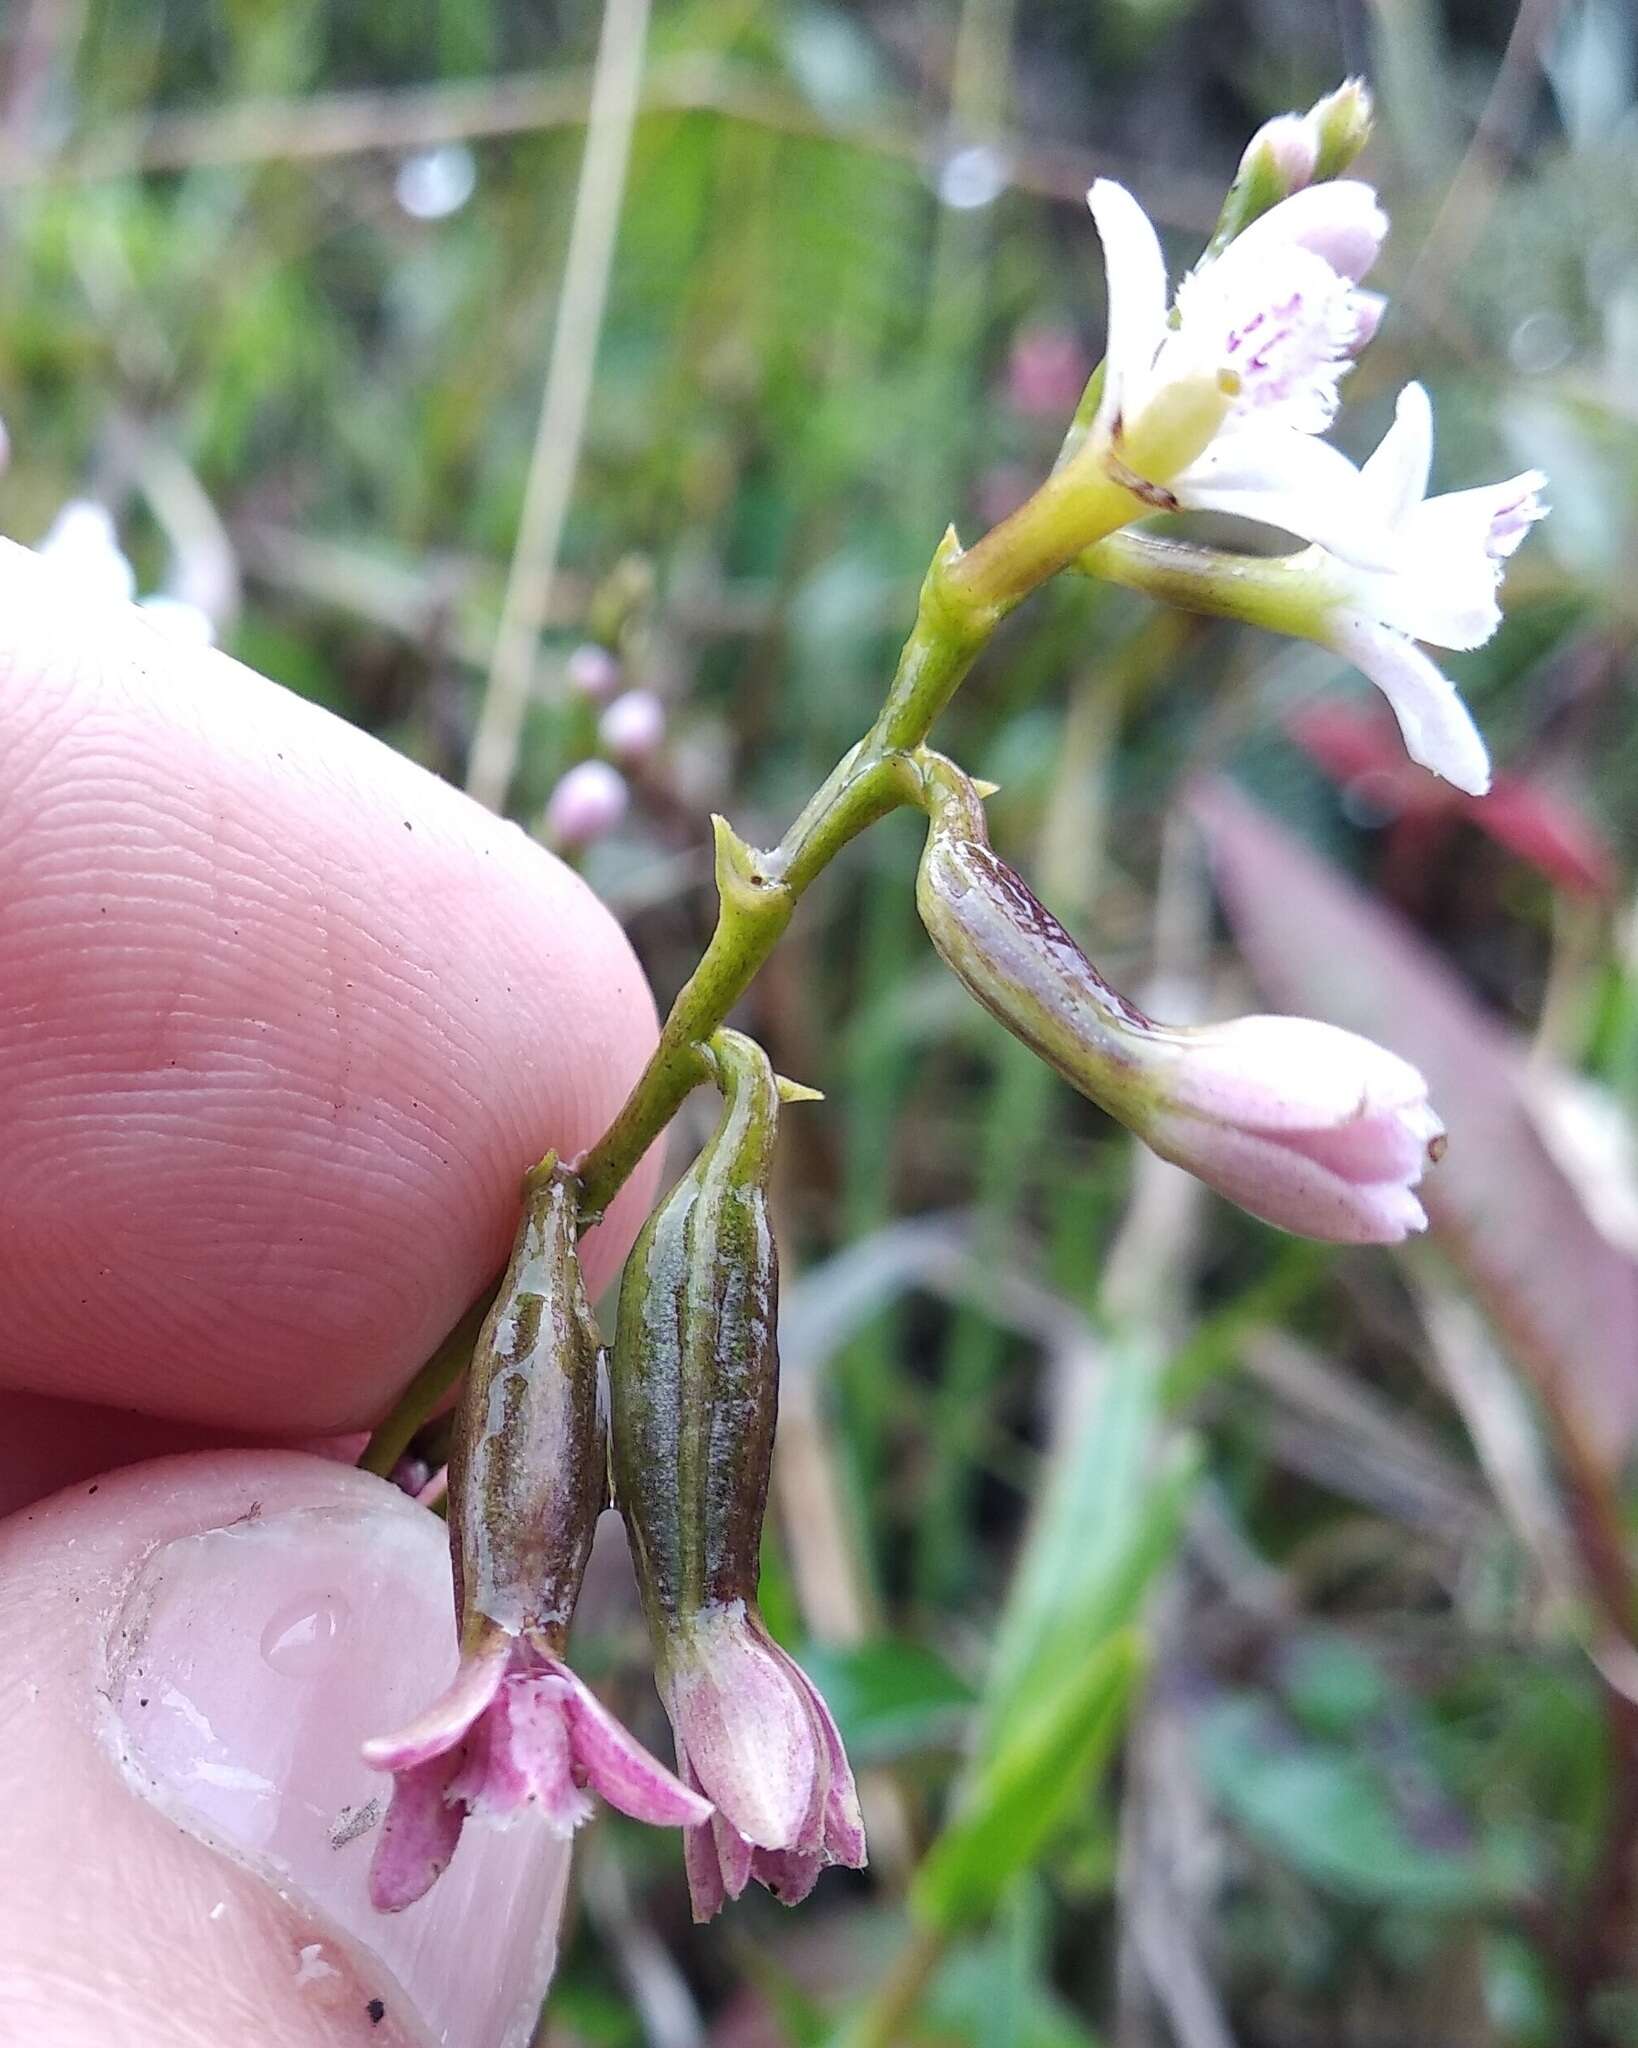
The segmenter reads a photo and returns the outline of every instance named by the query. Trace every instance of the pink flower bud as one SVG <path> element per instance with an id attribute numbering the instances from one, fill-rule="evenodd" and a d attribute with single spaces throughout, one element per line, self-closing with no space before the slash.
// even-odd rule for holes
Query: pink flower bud
<path id="1" fill-rule="evenodd" d="M 561 778 L 549 797 L 542 822 L 548 842 L 562 849 L 580 848 L 606 835 L 619 824 L 629 807 L 629 788 L 620 772 L 602 760 L 588 760 L 575 765 Z"/>
<path id="2" fill-rule="evenodd" d="M 588 641 L 575 648 L 565 663 L 565 674 L 570 687 L 580 695 L 593 701 L 601 701 L 609 697 L 618 689 L 621 679 L 621 666 L 615 655 L 604 647 Z"/>
<path id="3" fill-rule="evenodd" d="M 698 1826 L 709 1820 L 711 1806 L 643 1749 L 564 1662 L 523 1639 L 491 1627 L 463 1658 L 455 1680 L 439 1701 L 404 1731 L 365 1744 L 365 1762 L 394 1775 L 393 1791 L 370 1871 L 371 1902 L 381 1911 L 399 1911 L 425 1895 L 450 1860 L 468 1816 L 504 1825 L 533 1809 L 552 1832 L 566 1837 L 590 1815 L 592 1791 L 634 1818 L 657 1825 Z"/>
<path id="4" fill-rule="evenodd" d="M 630 690 L 614 699 L 603 711 L 598 726 L 599 743 L 618 762 L 626 766 L 633 766 L 651 757 L 663 740 L 666 722 L 664 706 L 658 696 L 648 690 Z"/>
<path id="5" fill-rule="evenodd" d="M 1248 167 L 1261 155 L 1266 158 L 1284 193 L 1288 194 L 1306 187 L 1313 179 L 1318 159 L 1320 138 L 1311 118 L 1289 113 L 1270 119 L 1256 133 L 1244 154 L 1243 168 Z"/>
<path id="6" fill-rule="evenodd" d="M 795 1904 L 810 1893 L 822 1869 L 834 1863 L 861 1869 L 867 1857 L 855 1783 L 835 1723 L 820 1694 L 792 1659 L 774 1643 L 744 1600 L 702 1610 L 669 1637 L 663 1692 L 675 1733 L 681 1776 L 710 1799 L 717 1810 L 708 1823 L 689 1828 L 685 1858 L 695 1919 L 706 1922 L 754 1878 L 785 1904 Z"/>
<path id="7" fill-rule="evenodd" d="M 930 756 L 928 791 L 931 825 L 916 888 L 922 920 L 943 959 L 987 1009 L 1078 1089 L 1165 1156 L 1259 1217 L 1305 1236 L 1347 1243 L 1396 1243 L 1427 1222 L 1412 1189 L 1442 1149 L 1442 1129 L 1418 1072 L 1396 1056 L 1332 1025 L 1285 1017 L 1255 1017 L 1196 1029 L 1153 1022 L 1105 981 L 1074 939 L 988 845 L 978 791 L 950 765 Z"/>
<path id="8" fill-rule="evenodd" d="M 1443 1125 L 1428 1103 L 1426 1085 L 1414 1067 L 1371 1042 L 1326 1023 L 1284 1016 L 1253 1016 L 1195 1029 L 1154 1027 L 1142 1036 L 1140 1064 L 1156 1105 L 1134 1124 L 1153 1150 L 1183 1166 L 1256 1216 L 1300 1234 L 1342 1243 L 1394 1243 L 1426 1227 L 1426 1215 L 1412 1190 L 1444 1146 Z"/>

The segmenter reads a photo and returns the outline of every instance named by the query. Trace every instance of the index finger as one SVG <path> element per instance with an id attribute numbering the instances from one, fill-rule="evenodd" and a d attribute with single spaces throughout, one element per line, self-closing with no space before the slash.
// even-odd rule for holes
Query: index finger
<path id="1" fill-rule="evenodd" d="M 291 1433 L 342 1431 L 371 1421 L 503 1261 L 523 1169 L 550 1145 L 571 1156 L 597 1137 L 654 1043 L 653 1003 L 624 935 L 579 879 L 524 834 L 371 738 L 218 654 L 174 645 L 129 609 L 77 607 L 58 574 L 26 551 L 0 542 L 0 1299 L 0 1384 L 221 1425 Z M 634 1232 L 648 1191 L 640 1175 L 586 1244 L 591 1284 L 607 1277 Z"/>

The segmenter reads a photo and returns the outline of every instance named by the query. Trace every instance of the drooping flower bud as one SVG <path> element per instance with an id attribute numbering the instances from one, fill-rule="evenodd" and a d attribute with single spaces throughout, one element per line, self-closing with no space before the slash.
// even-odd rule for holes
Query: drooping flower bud
<path id="1" fill-rule="evenodd" d="M 629 804 L 629 788 L 619 770 L 602 760 L 585 760 L 570 768 L 553 788 L 544 810 L 543 831 L 550 845 L 566 851 L 585 847 L 615 829 L 624 817 Z"/>
<path id="2" fill-rule="evenodd" d="M 617 697 L 604 709 L 597 726 L 600 745 L 622 766 L 635 767 L 652 756 L 664 738 L 666 722 L 665 708 L 660 698 L 652 690 L 628 690 Z"/>
<path id="3" fill-rule="evenodd" d="M 768 1213 L 767 1183 L 777 1122 L 780 1087 L 762 1050 L 737 1033 L 722 1030 L 711 1041 L 709 1058 L 725 1102 L 718 1128 L 688 1173 L 650 1218 L 626 1266 L 611 1379 L 613 1470 L 655 1649 L 657 1682 L 673 1725 L 681 1775 L 717 1807 L 711 1823 L 688 1831 L 686 1861 L 696 1919 L 709 1919 L 753 1877 L 787 1904 L 806 1896 L 826 1864 L 864 1865 L 865 1843 L 853 1779 L 833 1720 L 814 1686 L 767 1632 L 755 1603 L 777 1400 L 777 1255 Z"/>
<path id="4" fill-rule="evenodd" d="M 570 653 L 565 664 L 565 678 L 576 694 L 598 703 L 612 696 L 620 685 L 622 672 L 618 657 L 609 649 L 590 640 L 578 646 Z"/>
<path id="5" fill-rule="evenodd" d="M 931 826 L 918 877 L 918 909 L 940 955 L 983 1006 L 1074 1086 L 1146 1142 L 1251 1213 L 1300 1235 L 1346 1243 L 1393 1243 L 1425 1227 L 1426 1217 L 1411 1190 L 1442 1149 L 1443 1131 L 1417 1070 L 1384 1049 L 1330 1025 L 1297 1018 L 1255 1017 L 1200 1027 L 1173 1027 L 1149 1019 L 1101 977 L 1080 946 L 990 847 L 977 791 L 950 763 L 930 757 L 926 771 Z"/>
<path id="6" fill-rule="evenodd" d="M 600 1407 L 601 1341 L 585 1295 L 576 1249 L 577 1216 L 572 1179 L 557 1167 L 535 1176 L 511 1263 L 478 1342 L 461 1402 L 450 1464 L 450 1532 L 461 1640 L 460 1668 L 445 1695 L 407 1728 L 365 1744 L 365 1761 L 394 1775 L 393 1793 L 371 1868 L 371 1899 L 380 1910 L 397 1911 L 423 1896 L 446 1866 L 469 1814 L 504 1825 L 531 1809 L 556 1833 L 567 1835 L 591 1812 L 590 1790 L 636 1818 L 667 1826 L 703 1822 L 711 1808 L 636 1743 L 563 1660 L 567 1634 L 607 1489 L 606 1433 Z"/>

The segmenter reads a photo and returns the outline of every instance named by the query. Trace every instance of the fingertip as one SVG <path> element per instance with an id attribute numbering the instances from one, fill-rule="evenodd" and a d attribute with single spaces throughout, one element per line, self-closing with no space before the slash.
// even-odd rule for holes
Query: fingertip
<path id="1" fill-rule="evenodd" d="M 356 729 L 214 652 L 166 642 L 128 608 L 71 612 L 33 555 L 0 544 L 0 979 L 1 1282 L 8 1301 L 0 1373 L 11 1386 L 228 1427 L 297 1434 L 367 1427 L 504 1262 L 526 1167 L 550 1146 L 570 1157 L 594 1141 L 619 1106 L 656 1037 L 652 999 L 623 932 L 581 880 L 526 835 Z M 594 1287 L 612 1277 L 645 1204 L 642 1184 L 629 1188 L 585 1248 Z"/>
<path id="2" fill-rule="evenodd" d="M 126 2048 L 253 2039 L 264 2044 L 460 2042 L 476 2048 L 528 2040 L 551 1965 L 568 1852 L 527 1818 L 506 1833 L 469 1828 L 449 1872 L 423 1903 L 388 1919 L 367 1901 L 370 1837 L 383 1782 L 359 1757 L 361 1740 L 425 1704 L 455 1668 L 452 1603 L 442 1526 L 381 1481 L 293 1453 L 214 1453 L 159 1461 L 59 1496 L 0 1526 L 0 1690 L 13 1704 L 0 1769 L 9 1851 L 0 1868 L 0 1920 L 7 1928 L 7 1970 L 0 1974 L 0 2038 L 50 2039 L 56 2048 L 116 2038 Z M 27 2031 L 49 2009 L 50 2034 Z"/>

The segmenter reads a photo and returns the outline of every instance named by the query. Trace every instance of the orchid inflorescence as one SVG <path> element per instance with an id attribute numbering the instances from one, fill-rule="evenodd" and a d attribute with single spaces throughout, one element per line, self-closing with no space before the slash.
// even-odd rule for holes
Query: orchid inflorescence
<path id="1" fill-rule="evenodd" d="M 967 549 L 948 532 L 924 579 L 915 622 L 875 726 L 840 762 L 777 847 L 758 851 L 716 819 L 717 927 L 627 1101 L 601 1140 L 571 1166 L 549 1157 L 530 1175 L 515 1253 L 474 1345 L 451 1338 L 439 1357 L 466 1374 L 448 1480 L 462 1657 L 452 1688 L 418 1720 L 365 1752 L 395 1783 L 372 1867 L 373 1898 L 386 1911 L 410 1906 L 437 1879 L 468 1818 L 503 1823 L 529 1811 L 565 1835 L 588 1815 L 593 1791 L 630 1816 L 682 1828 L 695 1915 L 708 1919 L 754 1879 L 787 1903 L 805 1896 L 826 1865 L 863 1866 L 866 1846 L 854 1781 L 830 1711 L 757 1611 L 758 1566 L 777 1403 L 777 1263 L 767 1191 L 781 1106 L 812 1094 L 776 1077 L 762 1049 L 724 1024 L 816 876 L 849 840 L 895 807 L 918 807 L 929 821 L 916 902 L 938 954 L 993 1017 L 1156 1152 L 1272 1224 L 1330 1242 L 1395 1244 L 1427 1223 L 1414 1189 L 1445 1138 L 1421 1077 L 1393 1053 L 1319 1021 L 1262 1016 L 1186 1028 L 1154 1021 L 1117 991 L 988 841 L 981 785 L 926 744 L 933 724 L 1005 613 L 1062 570 L 1107 579 L 1183 606 L 1318 642 L 1361 667 L 1388 695 L 1412 757 L 1469 793 L 1488 786 L 1486 748 L 1453 687 L 1415 643 L 1472 648 L 1495 632 L 1503 566 L 1542 511 L 1540 474 L 1431 498 L 1432 409 L 1420 385 L 1405 388 L 1386 439 L 1362 467 L 1326 441 L 1347 372 L 1380 323 L 1384 301 L 1365 287 L 1388 225 L 1371 187 L 1343 176 L 1369 131 L 1368 96 L 1352 82 L 1307 113 L 1271 121 L 1249 146 L 1207 252 L 1171 295 L 1156 233 L 1130 193 L 1103 179 L 1088 194 L 1109 277 L 1107 359 L 1087 385 L 1055 468 L 1028 500 Z M 610 1504 L 623 1515 L 676 1754 L 675 1774 L 641 1748 L 566 1663 L 567 1639 L 596 1521 Z M 625 1271 L 612 1350 L 587 1306 L 576 1247 L 694 1087 L 721 1094 L 717 1129 L 642 1231 Z M 1226 552 L 1154 524 L 1188 512 L 1232 514 L 1302 543 L 1284 554 Z M 443 1390 L 428 1371 L 365 1457 L 386 1472 Z M 657 732 L 657 706 L 625 697 L 605 711 L 604 750 L 622 758 Z M 591 647 L 571 659 L 571 683 L 593 701 L 620 683 L 613 658 Z M 562 799 L 607 812 L 613 799 L 588 783 Z"/>

